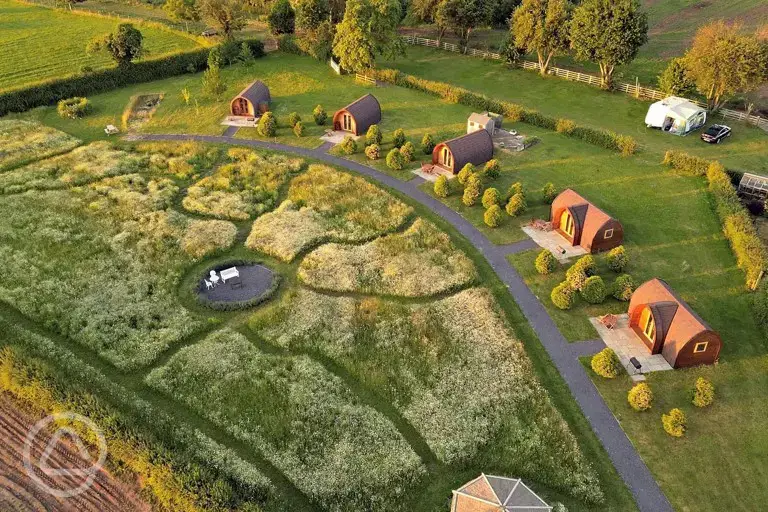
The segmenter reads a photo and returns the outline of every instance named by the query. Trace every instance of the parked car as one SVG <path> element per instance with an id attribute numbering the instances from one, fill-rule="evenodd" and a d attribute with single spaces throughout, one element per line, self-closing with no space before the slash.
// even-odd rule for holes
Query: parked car
<path id="1" fill-rule="evenodd" d="M 708 143 L 716 143 L 718 144 L 727 137 L 731 137 L 731 128 L 725 125 L 714 124 L 706 129 L 701 135 L 702 140 Z"/>
<path id="2" fill-rule="evenodd" d="M 218 34 L 218 32 L 216 29 L 210 28 L 205 30 L 200 34 L 204 37 L 210 37 L 214 36 Z"/>

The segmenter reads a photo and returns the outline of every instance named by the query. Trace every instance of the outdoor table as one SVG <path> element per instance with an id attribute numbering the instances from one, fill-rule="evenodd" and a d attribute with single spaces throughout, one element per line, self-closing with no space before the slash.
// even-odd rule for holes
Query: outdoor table
<path id="1" fill-rule="evenodd" d="M 214 286 L 217 285 L 220 279 L 216 272 L 212 270 L 210 273 L 210 279 Z"/>

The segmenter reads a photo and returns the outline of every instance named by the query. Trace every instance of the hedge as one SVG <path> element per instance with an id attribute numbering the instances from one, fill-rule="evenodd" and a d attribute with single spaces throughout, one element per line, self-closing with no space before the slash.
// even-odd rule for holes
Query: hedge
<path id="1" fill-rule="evenodd" d="M 192 51 L 168 55 L 160 58 L 78 75 L 41 82 L 22 88 L 0 93 L 0 116 L 13 112 L 22 112 L 41 106 L 54 105 L 60 100 L 77 96 L 85 97 L 134 84 L 148 82 L 189 73 L 196 73 L 206 69 L 208 54 L 211 48 L 201 48 Z M 258 40 L 247 40 L 255 56 L 263 56 L 263 43 Z"/>
<path id="2" fill-rule="evenodd" d="M 521 121 L 539 127 L 555 131 L 558 127 L 558 121 L 563 121 L 513 103 L 494 99 L 447 83 L 428 80 L 405 74 L 397 70 L 390 69 L 371 70 L 372 75 L 376 80 L 390 83 L 395 85 L 428 93 L 439 97 L 449 102 L 465 105 L 475 109 L 501 113 L 511 122 Z M 627 155 L 633 154 L 637 148 L 637 144 L 634 138 L 609 131 L 569 123 L 569 130 L 561 132 L 565 135 Z"/>

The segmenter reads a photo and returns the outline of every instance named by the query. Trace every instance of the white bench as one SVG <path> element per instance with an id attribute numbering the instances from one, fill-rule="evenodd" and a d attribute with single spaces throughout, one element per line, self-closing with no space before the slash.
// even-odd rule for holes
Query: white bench
<path id="1" fill-rule="evenodd" d="M 223 283 L 226 283 L 227 280 L 237 277 L 239 277 L 239 273 L 235 266 L 230 268 L 226 269 L 220 271 L 220 275 Z"/>

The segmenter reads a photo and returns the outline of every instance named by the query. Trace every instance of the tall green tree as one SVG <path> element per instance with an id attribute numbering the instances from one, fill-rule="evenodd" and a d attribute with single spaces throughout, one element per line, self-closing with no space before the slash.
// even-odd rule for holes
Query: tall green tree
<path id="1" fill-rule="evenodd" d="M 438 7 L 438 16 L 447 22 L 453 29 L 459 38 L 462 48 L 466 51 L 471 31 L 475 28 L 488 22 L 489 16 L 489 10 L 484 0 L 443 0 Z"/>
<path id="2" fill-rule="evenodd" d="M 546 75 L 551 60 L 553 56 L 564 53 L 568 50 L 570 41 L 569 24 L 573 6 L 568 0 L 524 0 L 520 6 L 514 11 L 510 26 L 511 32 L 514 38 L 515 47 L 522 49 L 529 53 L 536 52 L 541 75 Z"/>
<path id="3" fill-rule="evenodd" d="M 398 0 L 348 0 L 343 20 L 337 27 L 333 45 L 333 52 L 339 59 L 341 67 L 349 71 L 359 72 L 375 67 L 375 58 L 377 54 L 387 57 L 393 57 L 404 53 L 404 44 L 399 36 L 397 29 L 400 18 L 400 4 Z"/>
<path id="4" fill-rule="evenodd" d="M 195 4 L 195 0 L 166 0 L 163 6 L 163 9 L 171 20 L 179 22 L 184 22 L 186 30 L 189 33 L 189 21 L 199 21 L 200 17 L 199 13 Z"/>
<path id="5" fill-rule="evenodd" d="M 686 61 L 683 57 L 677 57 L 670 60 L 666 68 L 658 78 L 659 89 L 666 94 L 677 96 L 682 96 L 687 94 L 695 89 L 695 84 L 689 76 Z"/>
<path id="6" fill-rule="evenodd" d="M 631 62 L 636 56 L 640 47 L 647 41 L 648 22 L 646 13 L 641 10 L 638 0 L 584 0 L 574 11 L 571 26 L 571 46 L 577 59 L 598 63 L 600 70 L 602 88 L 608 88 L 612 85 L 613 73 L 616 66 Z"/>
<path id="7" fill-rule="evenodd" d="M 273 35 L 290 34 L 295 31 L 295 11 L 288 0 L 276 0 L 271 9 L 267 19 L 268 24 L 270 31 Z"/>
<path id="8" fill-rule="evenodd" d="M 411 12 L 413 17 L 418 21 L 425 23 L 433 23 L 435 20 L 435 15 L 437 7 L 441 0 L 414 0 L 411 4 Z"/>
<path id="9" fill-rule="evenodd" d="M 245 27 L 247 20 L 245 6 L 242 0 L 201 0 L 200 7 L 200 11 L 205 19 L 211 24 L 219 28 L 227 40 L 232 38 L 234 32 L 240 30 Z"/>
<path id="10" fill-rule="evenodd" d="M 295 22 L 297 31 L 303 31 L 316 30 L 324 22 L 329 20 L 330 12 L 330 6 L 328 0 L 298 0 L 295 5 L 296 16 Z"/>
<path id="11" fill-rule="evenodd" d="M 143 34 L 130 23 L 123 23 L 118 25 L 114 32 L 97 37 L 87 44 L 86 50 L 88 53 L 107 52 L 118 65 L 126 65 L 136 58 L 144 54 L 143 39 Z"/>
<path id="12" fill-rule="evenodd" d="M 759 39 L 759 35 L 742 34 L 740 25 L 717 21 L 702 27 L 697 31 L 691 47 L 684 57 L 688 75 L 695 84 L 700 93 L 706 96 L 710 110 L 716 110 L 722 106 L 729 96 L 754 90 L 768 79 L 768 47 Z"/>

